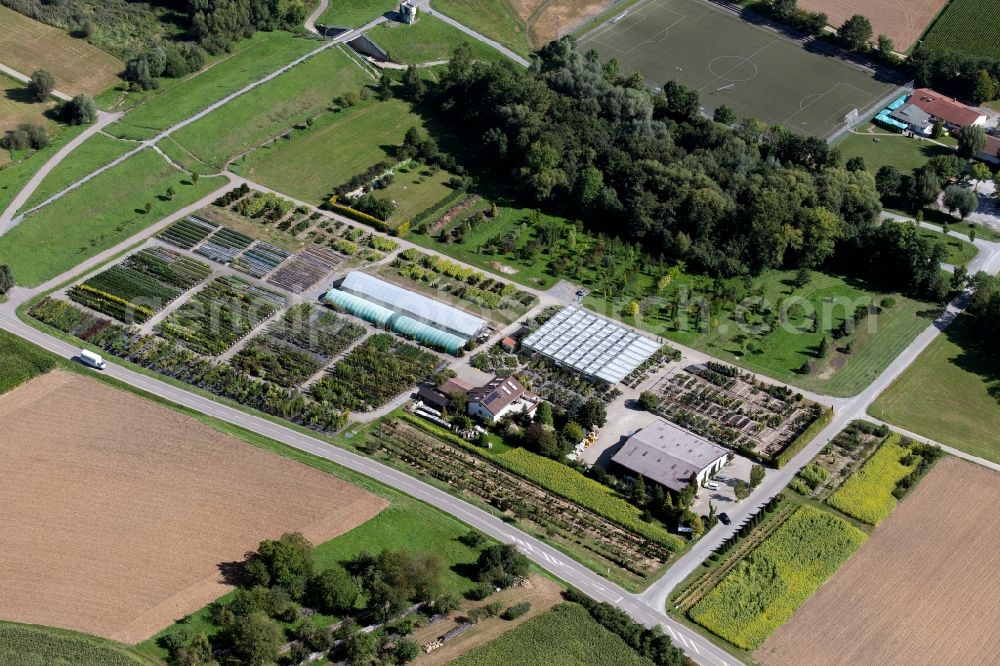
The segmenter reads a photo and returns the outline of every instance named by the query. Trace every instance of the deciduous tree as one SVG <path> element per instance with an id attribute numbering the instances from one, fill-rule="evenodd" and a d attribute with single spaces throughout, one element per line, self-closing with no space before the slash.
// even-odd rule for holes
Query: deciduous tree
<path id="1" fill-rule="evenodd" d="M 361 590 L 358 584 L 343 567 L 334 564 L 317 575 L 310 581 L 309 588 L 311 601 L 317 609 L 329 614 L 343 614 L 352 610 L 360 595 Z"/>
<path id="2" fill-rule="evenodd" d="M 867 49 L 873 33 L 872 25 L 868 19 L 862 15 L 856 14 L 847 19 L 838 30 L 838 36 L 847 44 L 850 49 L 857 51 L 861 51 Z"/>
<path id="3" fill-rule="evenodd" d="M 36 101 L 41 102 L 46 100 L 55 88 L 55 83 L 54 78 L 51 73 L 44 69 L 38 69 L 32 74 L 28 83 L 27 88 L 32 97 Z"/>
<path id="4" fill-rule="evenodd" d="M 975 193 L 971 190 L 959 185 L 950 185 L 945 190 L 943 200 L 943 204 L 946 209 L 952 212 L 957 212 L 963 220 L 978 207 L 978 199 Z"/>
<path id="5" fill-rule="evenodd" d="M 313 574 L 313 563 L 312 544 L 299 533 L 285 533 L 280 539 L 262 541 L 257 550 L 246 554 L 246 575 L 251 585 L 273 586 L 285 589 L 293 599 L 301 599 L 307 591 L 309 581 Z"/>
<path id="6" fill-rule="evenodd" d="M 957 134 L 959 155 L 967 159 L 971 159 L 985 150 L 987 141 L 985 132 L 983 128 L 977 125 L 967 125 L 960 128 Z"/>
<path id="7" fill-rule="evenodd" d="M 261 612 L 257 611 L 245 616 L 237 617 L 229 628 L 228 633 L 232 646 L 232 652 L 245 663 L 255 666 L 262 666 L 276 661 L 279 650 L 284 641 L 283 633 L 277 623 Z"/>
<path id="8" fill-rule="evenodd" d="M 89 124 L 94 122 L 97 118 L 97 109 L 96 105 L 91 97 L 85 93 L 81 93 L 62 105 L 62 117 L 65 122 L 72 125 Z"/>

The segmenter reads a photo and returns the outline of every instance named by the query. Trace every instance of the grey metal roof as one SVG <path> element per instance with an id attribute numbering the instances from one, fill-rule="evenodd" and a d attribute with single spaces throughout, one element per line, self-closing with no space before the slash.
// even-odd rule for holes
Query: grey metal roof
<path id="1" fill-rule="evenodd" d="M 556 314 L 523 341 L 522 345 L 586 375 L 599 378 L 612 383 L 618 383 L 656 352 L 661 346 L 658 342 L 611 321 L 578 307 L 567 307 Z"/>
<path id="2" fill-rule="evenodd" d="M 362 272 L 350 271 L 339 289 L 372 301 L 415 319 L 468 339 L 476 336 L 488 324 L 485 320 L 425 296 L 390 283 Z"/>
<path id="3" fill-rule="evenodd" d="M 930 115 L 918 107 L 914 104 L 907 104 L 893 111 L 889 116 L 901 122 L 907 123 L 913 126 L 925 126 L 930 124 Z"/>
<path id="4" fill-rule="evenodd" d="M 692 475 L 699 473 L 729 453 L 726 449 L 672 423 L 659 419 L 633 434 L 613 457 L 612 461 L 646 478 L 657 482 L 673 490 L 680 491 L 687 485 Z"/>

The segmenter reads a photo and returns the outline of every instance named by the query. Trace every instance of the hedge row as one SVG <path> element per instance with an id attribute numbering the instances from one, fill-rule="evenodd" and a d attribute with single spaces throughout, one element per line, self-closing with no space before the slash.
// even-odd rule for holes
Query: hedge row
<path id="1" fill-rule="evenodd" d="M 345 205 L 337 203 L 333 198 L 327 202 L 330 209 L 347 217 L 354 220 L 374 227 L 380 231 L 388 233 L 394 232 L 394 228 L 385 222 L 373 216 L 367 214 Z"/>
<path id="2" fill-rule="evenodd" d="M 774 464 L 779 469 L 785 465 L 811 441 L 817 436 L 819 432 L 831 422 L 833 417 L 833 409 L 825 409 L 816 420 L 779 454 L 774 459 Z"/>

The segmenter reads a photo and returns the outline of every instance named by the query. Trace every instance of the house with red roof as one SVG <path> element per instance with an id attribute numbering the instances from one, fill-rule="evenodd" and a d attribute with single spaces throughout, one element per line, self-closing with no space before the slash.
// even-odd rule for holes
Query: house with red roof
<path id="1" fill-rule="evenodd" d="M 1000 163 L 1000 136 L 987 134 L 986 139 L 987 140 L 985 149 L 977 155 L 978 159 L 995 163 Z"/>
<path id="2" fill-rule="evenodd" d="M 956 129 L 968 125 L 974 125 L 985 126 L 987 118 L 985 114 L 954 99 L 927 88 L 921 88 L 914 91 L 908 100 L 908 103 L 916 106 L 933 118 L 940 119 L 948 129 Z"/>

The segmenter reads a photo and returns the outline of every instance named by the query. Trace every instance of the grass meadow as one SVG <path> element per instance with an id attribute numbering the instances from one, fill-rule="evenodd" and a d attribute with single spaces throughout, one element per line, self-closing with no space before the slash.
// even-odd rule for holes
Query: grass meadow
<path id="1" fill-rule="evenodd" d="M 726 309 L 717 316 L 717 326 L 708 325 L 698 328 L 690 324 L 677 329 L 658 315 L 643 317 L 634 323 L 647 331 L 669 338 L 749 369 L 798 386 L 832 395 L 853 396 L 874 380 L 891 362 L 933 319 L 937 311 L 933 306 L 898 294 L 891 294 L 896 303 L 861 321 L 850 335 L 837 341 L 827 333 L 831 350 L 827 357 L 821 358 L 818 350 L 825 331 L 836 329 L 850 314 L 847 310 L 855 304 L 879 304 L 885 302 L 886 296 L 864 284 L 846 277 L 815 272 L 810 283 L 800 289 L 791 285 L 792 271 L 770 271 L 754 280 L 753 284 L 766 301 L 775 307 L 783 299 L 796 299 L 804 304 L 804 310 L 789 306 L 787 323 L 761 335 L 745 335 L 734 319 L 736 312 Z M 584 301 L 603 314 L 614 315 L 616 306 L 592 294 Z M 821 332 L 810 332 L 803 312 L 814 311 L 820 318 Z M 762 324 L 757 317 L 747 314 L 747 321 L 754 326 Z M 801 368 L 807 360 L 813 367 L 809 374 L 802 373 Z"/>
<path id="2" fill-rule="evenodd" d="M 171 137 L 182 147 L 205 163 L 222 169 L 230 159 L 262 143 L 286 132 L 293 126 L 328 109 L 334 98 L 349 91 L 356 91 L 373 80 L 350 57 L 338 48 L 332 48 L 309 59 L 256 89 L 252 93 L 236 98 L 224 107 L 179 130 Z"/>
<path id="3" fill-rule="evenodd" d="M 0 210 L 5 209 L 17 194 L 30 179 L 56 152 L 87 128 L 83 126 L 72 126 L 68 127 L 58 126 L 56 130 L 50 137 L 51 143 L 46 148 L 39 150 L 8 151 L 0 148 L 0 197 Z"/>
<path id="4" fill-rule="evenodd" d="M 876 400 L 868 410 L 871 415 L 931 439 L 994 462 L 1000 462 L 1000 440 L 997 435 L 1000 430 L 1000 353 L 993 342 L 986 339 L 977 328 L 976 322 L 968 315 L 963 315 L 934 340 L 909 368 Z"/>
<path id="5" fill-rule="evenodd" d="M 222 178 L 202 178 L 193 186 L 188 177 L 170 166 L 154 151 L 147 149 L 105 172 L 63 197 L 26 217 L 21 223 L 0 237 L 0 262 L 9 264 L 18 283 L 27 286 L 36 286 L 70 269 L 86 259 L 134 235 L 156 221 L 212 192 L 223 184 Z M 170 186 L 177 192 L 172 199 L 167 199 L 166 192 Z M 143 209 L 147 203 L 152 207 L 148 213 Z"/>
<path id="6" fill-rule="evenodd" d="M 793 615 L 796 610 L 856 551 L 867 538 L 863 532 L 831 513 L 803 505 L 791 517 L 735 567 L 689 611 L 690 618 L 718 636 L 745 650 L 752 650 Z"/>
<path id="7" fill-rule="evenodd" d="M 525 26 L 507 0 L 435 0 L 433 7 L 442 13 L 491 38 L 523 56 L 529 56 L 532 50 Z"/>
<path id="8" fill-rule="evenodd" d="M 237 164 L 238 171 L 250 179 L 305 201 L 320 203 L 339 185 L 391 154 L 394 147 L 402 143 L 406 131 L 413 126 L 422 126 L 422 119 L 412 112 L 405 101 L 394 99 L 383 102 L 371 102 L 323 116 L 310 127 L 293 132 L 288 139 L 281 139 L 254 151 Z"/>
<path id="9" fill-rule="evenodd" d="M 153 666 L 158 663 L 134 651 L 131 647 L 108 640 L 76 632 L 42 626 L 20 624 L 0 621 L 0 663 L 22 666 L 58 666 L 62 665 L 85 666 Z"/>
<path id="10" fill-rule="evenodd" d="M 453 174 L 443 170 L 433 171 L 424 165 L 411 164 L 395 170 L 393 183 L 388 187 L 378 192 L 379 196 L 387 197 L 396 202 L 396 209 L 390 219 L 390 223 L 396 225 L 406 221 L 450 195 L 454 190 L 446 184 Z"/>
<path id="11" fill-rule="evenodd" d="M 161 79 L 161 88 L 143 93 L 131 93 L 120 103 L 115 102 L 118 96 L 109 94 L 101 98 L 102 105 L 117 110 L 131 109 L 121 121 L 108 126 L 107 132 L 119 137 L 133 139 L 147 139 L 254 81 L 321 45 L 318 40 L 298 36 L 282 31 L 256 33 L 254 37 L 239 43 L 231 53 L 211 62 L 202 70 L 182 79 Z"/>
<path id="12" fill-rule="evenodd" d="M 850 476 L 847 480 L 826 502 L 843 513 L 869 525 L 877 525 L 889 515 L 898 503 L 892 493 L 898 482 L 916 468 L 919 458 L 915 455 L 909 464 L 903 464 L 902 459 L 909 454 L 909 450 L 900 445 L 900 435 L 894 432 L 865 463 L 859 470 Z"/>
<path id="13" fill-rule="evenodd" d="M 944 262 L 953 265 L 963 265 L 975 258 L 979 251 L 977 247 L 971 242 L 925 228 L 919 226 L 918 233 L 933 240 L 944 244 L 948 252 Z"/>
<path id="14" fill-rule="evenodd" d="M 901 173 L 908 174 L 918 167 L 922 166 L 932 157 L 954 153 L 951 148 L 928 141 L 888 132 L 869 124 L 859 128 L 858 133 L 848 133 L 837 145 L 845 160 L 855 157 L 863 157 L 867 171 L 874 173 L 881 167 L 888 165 L 895 166 Z M 867 133 L 865 129 L 872 129 L 877 135 Z"/>
<path id="15" fill-rule="evenodd" d="M 99 133 L 92 136 L 76 148 L 70 156 L 62 161 L 44 178 L 35 191 L 22 208 L 26 210 L 39 204 L 95 170 L 108 164 L 118 157 L 135 148 L 133 144 L 114 139 Z"/>
<path id="16" fill-rule="evenodd" d="M 543 662 L 548 666 L 604 666 L 611 664 L 618 666 L 650 666 L 651 662 L 639 655 L 619 637 L 597 623 L 583 607 L 575 604 L 563 603 L 513 630 L 451 662 L 453 666 L 532 666 Z"/>
<path id="17" fill-rule="evenodd" d="M 20 123 L 32 123 L 40 125 L 50 133 L 57 127 L 57 123 L 45 114 L 56 107 L 56 102 L 51 98 L 44 102 L 37 102 L 32 99 L 25 84 L 0 73 L 0 134 L 7 130 L 12 129 Z M 9 154 L 6 149 L 0 149 L 0 156 Z M 4 165 L 4 161 L 0 161 L 0 166 Z"/>
<path id="18" fill-rule="evenodd" d="M 394 0 L 331 0 L 327 9 L 318 19 L 317 23 L 331 27 L 352 28 L 361 26 L 388 12 L 395 12 L 400 4 Z"/>
<path id="19" fill-rule="evenodd" d="M 474 58 L 487 61 L 500 61 L 507 60 L 505 56 L 491 47 L 473 39 L 464 33 L 432 15 L 423 15 L 413 26 L 394 22 L 384 23 L 368 31 L 367 36 L 386 51 L 392 60 L 406 64 L 415 64 L 448 59 L 454 50 L 463 43 L 467 43 L 471 46 Z"/>

